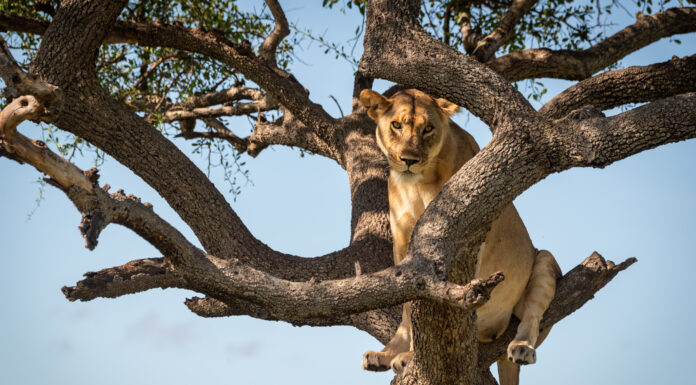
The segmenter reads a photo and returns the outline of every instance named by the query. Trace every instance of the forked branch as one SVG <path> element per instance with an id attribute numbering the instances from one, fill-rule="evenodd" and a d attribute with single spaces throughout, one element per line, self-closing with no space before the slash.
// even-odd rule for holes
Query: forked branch
<path id="1" fill-rule="evenodd" d="M 288 23 L 282 8 L 277 0 L 265 0 L 265 1 L 271 12 L 275 21 L 274 29 L 264 41 L 259 49 L 259 56 L 276 67 L 276 50 L 281 41 L 289 34 L 289 28 Z"/>

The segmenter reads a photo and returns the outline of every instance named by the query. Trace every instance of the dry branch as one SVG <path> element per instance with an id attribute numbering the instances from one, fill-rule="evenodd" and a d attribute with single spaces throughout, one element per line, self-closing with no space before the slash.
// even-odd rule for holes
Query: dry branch
<path id="1" fill-rule="evenodd" d="M 171 264 L 163 258 L 134 260 L 125 265 L 96 272 L 89 272 L 84 275 L 86 278 L 73 287 L 63 287 L 62 291 L 68 300 L 73 301 L 79 299 L 83 301 L 90 300 L 98 297 L 107 298 L 114 298 L 155 288 L 162 288 L 181 287 L 184 283 L 180 276 L 175 274 Z"/>
<path id="2" fill-rule="evenodd" d="M 92 191 L 92 184 L 79 169 L 64 159 L 50 151 L 42 141 L 29 139 L 16 131 L 16 126 L 25 120 L 37 118 L 43 111 L 43 107 L 37 99 L 30 95 L 25 95 L 15 99 L 0 112 L 0 155 L 5 155 L 20 162 L 30 164 L 40 171 L 50 176 L 54 182 L 65 188 L 75 185 L 87 191 Z"/>

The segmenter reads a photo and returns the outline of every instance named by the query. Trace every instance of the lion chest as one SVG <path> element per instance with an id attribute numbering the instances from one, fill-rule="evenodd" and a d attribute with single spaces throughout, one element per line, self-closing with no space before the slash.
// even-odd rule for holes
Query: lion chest
<path id="1" fill-rule="evenodd" d="M 440 191 L 442 184 L 428 183 L 400 183 L 390 178 L 389 187 L 390 225 L 394 239 L 395 261 L 398 264 L 405 256 L 411 234 L 416 223 L 419 218 L 423 213 L 428 205 Z"/>

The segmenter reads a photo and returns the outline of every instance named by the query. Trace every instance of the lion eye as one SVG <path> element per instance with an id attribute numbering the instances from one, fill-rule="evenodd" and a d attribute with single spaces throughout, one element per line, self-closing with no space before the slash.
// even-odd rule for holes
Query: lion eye
<path id="1" fill-rule="evenodd" d="M 433 131 L 434 130 L 434 126 L 433 125 L 429 125 L 423 130 L 424 134 L 427 134 Z"/>
<path id="2" fill-rule="evenodd" d="M 391 125 L 394 129 L 399 130 L 401 129 L 401 125 L 400 123 L 396 121 L 392 121 L 391 124 Z"/>

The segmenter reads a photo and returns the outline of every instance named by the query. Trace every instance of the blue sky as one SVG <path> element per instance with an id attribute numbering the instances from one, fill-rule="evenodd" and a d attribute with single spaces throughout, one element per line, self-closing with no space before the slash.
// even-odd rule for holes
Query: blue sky
<path id="1" fill-rule="evenodd" d="M 386 384 L 392 374 L 364 372 L 359 368 L 363 351 L 380 348 L 376 339 L 349 327 L 309 328 L 247 318 L 204 319 L 191 314 L 182 301 L 195 293 L 179 290 L 158 290 L 112 299 L 70 304 L 59 290 L 64 285 L 73 285 L 85 273 L 140 258 L 160 256 L 155 249 L 123 227 L 107 227 L 95 252 L 85 249 L 77 228 L 81 216 L 62 193 L 51 187 L 30 221 L 26 221 L 38 195 L 37 170 L 0 158 L 0 174 L 3 180 L 0 227 L 0 299 L 4 308 L 0 315 L 0 384 L 186 384 L 197 383 L 222 384 Z M 596 250 L 615 262 L 636 256 L 639 262 L 615 279 L 582 309 L 556 325 L 538 353 L 538 364 L 522 368 L 522 384 L 690 383 L 691 344 L 696 343 L 696 331 L 691 325 L 696 313 L 691 297 L 696 293 L 696 281 L 689 274 L 696 269 L 696 226 L 696 141 L 687 141 L 645 152 L 601 170 L 578 169 L 550 176 L 517 198 L 515 202 L 536 246 L 550 250 L 566 272 Z M 299 157 L 299 152 L 280 147 L 265 150 L 257 159 L 247 159 L 253 181 L 231 205 L 255 235 L 275 249 L 309 257 L 319 255 L 347 246 L 349 238 L 349 192 L 346 174 L 332 161 L 316 156 Z M 291 72 L 311 91 L 311 98 L 337 117 L 338 109 L 328 95 L 336 96 L 345 112 L 350 109 L 353 69 L 346 63 L 322 54 L 320 47 L 302 48 Z M 288 18 L 336 40 L 348 38 L 361 18 L 354 12 L 343 14 L 298 1 L 283 2 Z M 152 189 L 115 161 L 109 159 L 101 170 L 101 181 L 152 202 L 156 211 L 194 240 L 189 229 Z M 681 36 L 681 46 L 663 40 L 624 59 L 621 66 L 650 64 L 695 53 L 696 35 Z M 463 112 L 454 119 L 483 145 L 491 138 L 488 129 L 476 119 Z M 544 81 L 549 90 L 544 101 L 572 83 L 561 81 Z M 19 128 L 27 137 L 41 137 L 37 128 L 27 123 Z M 227 192 L 220 170 L 213 170 L 213 182 Z M 615 25 L 623 26 L 633 21 L 619 12 Z M 90 168 L 91 159 L 76 159 L 79 167 Z M 175 138 L 175 142 L 190 153 L 190 144 Z M 191 154 L 191 158 L 203 168 L 206 160 Z M 387 82 L 376 82 L 378 91 L 387 88 Z M 240 123 L 240 133 L 249 129 Z"/>

